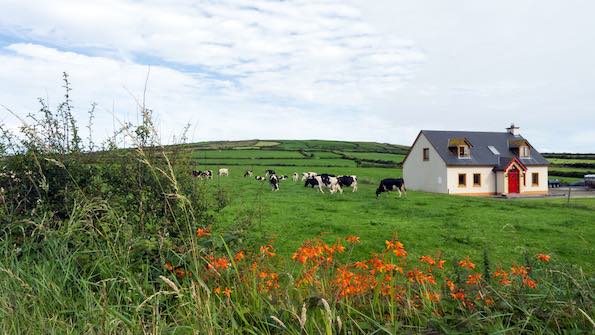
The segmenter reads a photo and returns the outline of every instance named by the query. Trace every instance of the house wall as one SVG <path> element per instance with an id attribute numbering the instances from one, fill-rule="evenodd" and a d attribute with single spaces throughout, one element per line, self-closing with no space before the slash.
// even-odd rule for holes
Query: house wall
<path id="1" fill-rule="evenodd" d="M 489 166 L 482 167 L 480 166 L 467 167 L 461 166 L 449 166 L 447 172 L 447 185 L 449 194 L 487 195 L 493 195 L 496 191 L 496 182 L 495 175 L 493 171 L 493 167 Z M 458 178 L 459 174 L 466 174 L 466 186 L 461 188 L 458 184 Z M 478 173 L 481 175 L 481 186 L 473 186 L 473 174 Z"/>
<path id="2" fill-rule="evenodd" d="M 525 185 L 521 182 L 520 192 L 528 194 L 545 194 L 549 192 L 548 185 L 548 166 L 528 166 L 526 173 L 526 183 Z M 539 173 L 539 183 L 536 187 L 532 185 L 532 173 Z"/>
<path id="3" fill-rule="evenodd" d="M 447 193 L 447 178 L 446 174 L 447 170 L 444 162 L 438 153 L 424 135 L 420 134 L 403 164 L 403 176 L 405 183 L 407 189 L 430 192 L 443 193 Z M 423 161 L 423 148 L 429 148 L 429 161 Z"/>
<path id="4" fill-rule="evenodd" d="M 496 176 L 496 189 L 497 194 L 503 194 L 507 188 L 507 180 L 505 176 L 503 171 L 497 171 Z"/>

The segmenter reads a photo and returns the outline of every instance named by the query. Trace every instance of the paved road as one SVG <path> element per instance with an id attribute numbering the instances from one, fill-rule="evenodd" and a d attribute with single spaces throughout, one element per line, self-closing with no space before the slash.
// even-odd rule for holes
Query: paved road
<path id="1" fill-rule="evenodd" d="M 576 198 L 595 197 L 595 189 L 588 189 L 584 187 L 570 187 L 570 198 Z M 569 187 L 561 187 L 559 188 L 549 188 L 550 197 L 568 197 Z"/>

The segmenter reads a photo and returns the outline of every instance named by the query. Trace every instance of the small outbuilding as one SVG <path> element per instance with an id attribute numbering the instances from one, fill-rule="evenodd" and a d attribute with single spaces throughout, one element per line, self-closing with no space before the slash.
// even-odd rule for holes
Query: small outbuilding
<path id="1" fill-rule="evenodd" d="M 540 195 L 548 193 L 548 162 L 519 132 L 519 128 L 513 124 L 503 132 L 449 131 L 440 131 L 424 130 L 420 131 L 403 163 L 403 175 L 408 189 L 439 193 L 482 196 L 502 194 L 506 195 L 513 194 Z"/>

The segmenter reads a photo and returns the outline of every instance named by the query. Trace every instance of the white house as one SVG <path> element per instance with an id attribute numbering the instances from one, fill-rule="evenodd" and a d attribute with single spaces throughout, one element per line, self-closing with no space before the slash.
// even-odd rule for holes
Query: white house
<path id="1" fill-rule="evenodd" d="M 548 161 L 519 134 L 519 128 L 513 125 L 504 132 L 433 131 L 421 130 L 403 162 L 403 176 L 408 189 L 431 192 L 466 195 L 525 194 L 548 194 Z"/>

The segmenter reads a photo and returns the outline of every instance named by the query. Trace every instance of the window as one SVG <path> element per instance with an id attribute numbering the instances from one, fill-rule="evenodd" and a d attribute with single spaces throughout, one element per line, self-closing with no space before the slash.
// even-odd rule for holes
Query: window
<path id="1" fill-rule="evenodd" d="M 522 176 L 523 182 L 523 186 L 526 186 L 526 173 L 523 173 Z"/>
<path id="2" fill-rule="evenodd" d="M 429 161 L 429 148 L 423 148 L 423 161 Z"/>
<path id="3" fill-rule="evenodd" d="M 458 186 L 461 187 L 466 187 L 466 174 L 459 174 L 458 177 Z"/>
<path id="4" fill-rule="evenodd" d="M 488 146 L 488 149 L 495 155 L 500 155 L 500 152 L 493 146 Z"/>
<path id="5" fill-rule="evenodd" d="M 539 186 L 539 173 L 532 173 L 532 186 Z"/>
<path id="6" fill-rule="evenodd" d="M 525 146 L 523 146 L 519 148 L 519 156 L 522 157 L 530 157 L 530 152 L 529 147 Z"/>
<path id="7" fill-rule="evenodd" d="M 481 175 L 480 173 L 476 173 L 474 174 L 473 175 L 473 185 L 476 186 L 481 186 Z"/>
<path id="8" fill-rule="evenodd" d="M 465 146 L 459 146 L 458 149 L 458 154 L 459 158 L 468 158 L 469 156 L 469 147 Z"/>

